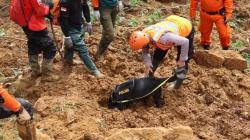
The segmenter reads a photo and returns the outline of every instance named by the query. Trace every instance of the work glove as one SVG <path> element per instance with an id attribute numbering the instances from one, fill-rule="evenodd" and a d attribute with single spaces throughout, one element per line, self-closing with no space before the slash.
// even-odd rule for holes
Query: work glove
<path id="1" fill-rule="evenodd" d="M 122 0 L 119 0 L 118 3 L 118 11 L 120 11 L 118 12 L 123 11 L 124 7 Z"/>
<path id="2" fill-rule="evenodd" d="M 92 33 L 92 26 L 91 22 L 87 22 L 89 23 L 85 23 L 85 27 L 84 27 L 86 32 L 88 32 L 90 36 Z"/>
<path id="3" fill-rule="evenodd" d="M 65 48 L 72 48 L 73 47 L 73 43 L 71 37 L 64 37 L 64 44 Z"/>
<path id="4" fill-rule="evenodd" d="M 22 107 L 21 108 L 18 112 L 17 117 L 17 122 L 20 124 L 25 124 L 26 122 L 31 120 L 31 117 L 27 111 Z"/>
<path id="5" fill-rule="evenodd" d="M 99 10 L 94 10 L 93 15 L 94 13 L 94 18 L 97 20 L 101 19 L 100 18 L 100 14 Z"/>
<path id="6" fill-rule="evenodd" d="M 187 70 L 185 66 L 181 67 L 177 67 L 175 71 L 176 77 L 177 78 L 176 81 L 175 85 L 175 89 L 177 89 L 182 85 L 183 81 L 186 77 Z"/>
<path id="7" fill-rule="evenodd" d="M 151 64 L 145 64 L 145 77 L 148 77 L 149 75 L 150 72 L 152 77 L 153 69 L 153 65 Z"/>

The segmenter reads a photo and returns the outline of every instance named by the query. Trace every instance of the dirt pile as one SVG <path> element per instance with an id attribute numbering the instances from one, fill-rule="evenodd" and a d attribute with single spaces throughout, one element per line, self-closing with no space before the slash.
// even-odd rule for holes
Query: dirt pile
<path id="1" fill-rule="evenodd" d="M 193 132 L 191 128 L 190 127 L 182 126 L 177 126 L 179 127 L 168 128 L 168 129 L 163 127 L 145 128 L 134 128 L 124 129 L 119 131 L 115 133 L 109 137 L 105 138 L 105 140 L 132 140 L 130 139 L 137 140 L 164 140 L 168 139 L 175 140 L 198 140 L 198 138 L 193 135 Z"/>

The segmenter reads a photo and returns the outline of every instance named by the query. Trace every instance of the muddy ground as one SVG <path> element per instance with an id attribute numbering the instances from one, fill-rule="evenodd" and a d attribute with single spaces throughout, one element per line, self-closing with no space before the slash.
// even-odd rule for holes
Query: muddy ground
<path id="1" fill-rule="evenodd" d="M 193 61 L 191 61 L 189 72 L 182 88 L 176 92 L 168 92 L 165 85 L 163 91 L 164 106 L 156 109 L 151 101 L 146 107 L 143 103 L 135 103 L 129 108 L 122 111 L 115 109 L 107 109 L 107 100 L 113 87 L 118 84 L 135 77 L 140 77 L 143 73 L 144 69 L 140 54 L 130 51 L 126 38 L 127 34 L 132 31 L 143 27 L 150 22 L 145 14 L 150 14 L 156 9 L 160 10 L 161 16 L 163 18 L 173 13 L 177 14 L 181 14 L 188 17 L 188 4 L 165 3 L 151 2 L 150 4 L 142 3 L 143 8 L 139 7 L 132 7 L 119 15 L 119 21 L 116 31 L 116 37 L 109 49 L 103 62 L 97 62 L 97 67 L 106 75 L 106 79 L 95 79 L 86 69 L 83 64 L 71 67 L 64 67 L 58 55 L 55 64 L 55 68 L 56 72 L 61 78 L 58 82 L 48 83 L 41 82 L 40 79 L 34 81 L 34 86 L 14 94 L 25 97 L 36 107 L 35 121 L 37 130 L 57 140 L 77 140 L 83 139 L 88 135 L 94 135 L 102 137 L 109 136 L 118 129 L 146 127 L 168 127 L 178 125 L 183 125 L 190 126 L 193 130 L 195 135 L 201 139 L 217 139 L 250 140 L 250 80 L 249 73 L 243 71 L 233 70 L 229 70 L 225 68 L 210 68 L 198 65 Z M 20 71 L 27 75 L 30 71 L 28 65 L 26 39 L 20 27 L 19 27 L 2 14 L 0 20 L 0 32 L 5 34 L 0 36 L 0 71 L 5 77 L 14 76 L 13 72 Z M 249 18 L 250 5 L 247 0 L 235 1 L 233 29 L 233 42 L 241 41 L 241 46 L 245 47 L 249 46 L 249 35 L 250 31 Z M 14 118 L 0 120 L 0 139 L 7 140 L 12 140 L 17 139 L 17 132 L 14 126 Z M 165 77 L 170 76 L 175 65 L 175 51 L 173 48 L 164 62 L 157 71 L 157 75 Z M 86 38 L 91 56 L 95 53 L 98 42 L 101 36 L 101 28 L 97 21 L 94 26 L 94 34 Z M 215 30 L 213 33 L 213 50 L 220 49 L 218 37 Z M 60 42 L 62 38 L 60 28 L 56 27 L 57 37 Z M 198 45 L 199 34 L 197 33 L 195 41 L 195 45 L 196 49 L 200 49 Z M 131 19 L 136 19 L 140 23 L 134 24 Z M 74 59 L 79 60 L 76 54 Z"/>

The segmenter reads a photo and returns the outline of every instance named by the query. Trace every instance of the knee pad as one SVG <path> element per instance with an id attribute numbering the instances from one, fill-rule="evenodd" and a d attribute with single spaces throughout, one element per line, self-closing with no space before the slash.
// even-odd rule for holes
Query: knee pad
<path id="1" fill-rule="evenodd" d="M 27 100 L 20 98 L 16 98 L 18 102 L 22 105 L 23 109 L 24 107 L 27 112 L 28 112 L 32 119 L 33 117 L 33 115 L 34 111 L 32 106 Z"/>

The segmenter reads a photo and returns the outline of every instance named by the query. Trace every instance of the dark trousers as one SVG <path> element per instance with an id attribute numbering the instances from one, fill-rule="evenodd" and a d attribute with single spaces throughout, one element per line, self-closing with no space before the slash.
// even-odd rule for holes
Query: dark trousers
<path id="1" fill-rule="evenodd" d="M 25 109 L 30 115 L 32 118 L 33 116 L 33 108 L 31 104 L 27 101 L 21 98 L 16 98 L 17 100 Z M 16 113 L 8 109 L 1 105 L 0 106 L 0 119 L 6 118 L 10 117 L 10 116 L 15 114 Z"/>
<path id="2" fill-rule="evenodd" d="M 109 9 L 103 8 L 99 10 L 100 12 L 100 21 L 102 25 L 103 29 L 102 30 L 102 36 L 101 40 L 99 44 L 99 55 L 101 55 L 105 52 L 109 45 L 113 40 L 114 39 L 115 27 L 115 23 L 118 12 L 117 7 L 113 7 L 115 8 Z"/>
<path id="3" fill-rule="evenodd" d="M 164 50 L 166 51 L 156 48 L 153 55 L 153 61 L 152 59 L 153 66 L 153 70 L 155 71 L 160 63 L 161 63 L 168 51 L 169 50 Z M 194 53 L 193 42 L 195 31 L 194 27 L 192 27 L 192 31 L 190 33 L 186 38 L 189 40 L 189 44 L 188 59 L 185 63 L 186 63 L 186 69 L 188 69 L 188 64 L 189 62 L 192 58 Z M 177 56 L 176 61 L 179 61 L 181 50 L 181 46 L 177 46 Z"/>
<path id="4" fill-rule="evenodd" d="M 74 46 L 71 48 L 67 48 L 65 47 L 64 57 L 68 63 L 73 63 L 73 59 L 74 51 L 76 51 L 81 59 L 87 67 L 92 73 L 95 73 L 97 70 L 95 63 L 92 61 L 90 56 L 89 55 L 88 49 L 86 45 L 83 40 L 84 35 L 84 31 L 82 27 L 80 26 L 72 26 L 69 31 L 70 36 L 72 40 Z"/>
<path id="5" fill-rule="evenodd" d="M 48 34 L 48 30 L 46 29 L 45 29 L 41 31 L 32 31 L 26 27 L 23 27 L 23 30 L 27 37 L 28 41 L 27 43 L 28 47 L 28 54 L 29 56 L 34 55 L 38 55 L 39 53 L 43 53 L 43 58 L 48 59 L 53 59 L 56 53 L 56 48 L 54 44 L 52 39 L 51 38 Z"/>

